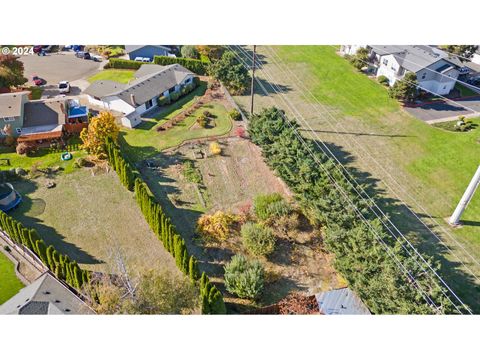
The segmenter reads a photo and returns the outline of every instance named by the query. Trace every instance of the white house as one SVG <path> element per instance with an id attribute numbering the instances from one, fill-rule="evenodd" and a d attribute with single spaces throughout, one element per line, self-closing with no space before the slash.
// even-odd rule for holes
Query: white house
<path id="1" fill-rule="evenodd" d="M 445 52 L 441 50 L 430 46 L 416 45 L 401 45 L 397 46 L 373 45 L 369 45 L 372 54 L 372 58 L 377 68 L 376 77 L 383 76 L 387 77 L 391 86 L 398 80 L 403 78 L 407 72 L 412 72 L 416 74 L 420 89 L 441 95 L 449 94 L 454 87 L 461 70 L 461 64 L 456 58 L 452 58 Z"/>
<path id="2" fill-rule="evenodd" d="M 168 96 L 175 92 L 179 92 L 183 86 L 192 83 L 195 74 L 183 67 L 177 64 L 165 66 L 150 64 L 146 64 L 141 66 L 134 75 L 135 79 L 128 84 L 122 84 L 117 82 L 106 80 L 96 81 L 89 86 L 84 92 L 88 97 L 89 102 L 93 105 L 98 106 L 107 110 L 112 110 L 123 114 L 122 119 L 122 125 L 132 128 L 141 123 L 141 115 L 158 105 L 158 97 L 163 96 Z"/>

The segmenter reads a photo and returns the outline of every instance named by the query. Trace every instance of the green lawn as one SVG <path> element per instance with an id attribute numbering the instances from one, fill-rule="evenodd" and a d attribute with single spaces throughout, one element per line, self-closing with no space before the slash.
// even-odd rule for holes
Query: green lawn
<path id="1" fill-rule="evenodd" d="M 457 82 L 455 86 L 456 89 L 460 91 L 460 96 L 463 97 L 479 95 L 478 93 L 469 88 L 462 84 Z"/>
<path id="2" fill-rule="evenodd" d="M 41 98 L 43 92 L 43 88 L 35 86 L 31 86 L 29 90 L 31 91 L 31 100 L 37 100 Z"/>
<path id="3" fill-rule="evenodd" d="M 193 99 L 180 108 L 175 107 L 170 109 L 170 111 L 167 115 L 168 110 L 163 112 L 164 116 L 158 121 L 152 120 L 144 123 L 134 129 L 128 129 L 122 130 L 123 139 L 131 146 L 127 147 L 128 154 L 133 161 L 138 161 L 155 155 L 160 151 L 176 146 L 187 140 L 207 137 L 224 135 L 230 131 L 232 127 L 232 123 L 228 115 L 227 110 L 222 104 L 215 102 L 205 105 L 181 122 L 167 130 L 159 132 L 156 130 L 158 126 L 178 113 L 189 107 L 194 100 Z M 196 123 L 196 118 L 205 111 L 206 109 L 215 116 L 214 124 L 206 128 L 199 127 Z"/>
<path id="4" fill-rule="evenodd" d="M 12 168 L 17 168 L 19 167 L 28 170 L 34 165 L 39 168 L 43 168 L 56 166 L 60 166 L 64 168 L 64 172 L 68 173 L 74 170 L 74 163 L 76 158 L 85 156 L 87 154 L 82 150 L 72 151 L 73 159 L 69 161 L 62 161 L 60 157 L 61 152 L 52 153 L 47 149 L 39 149 L 35 154 L 27 156 L 25 155 L 18 155 L 13 148 L 2 146 L 0 146 L 0 160 L 7 159 L 10 161 L 10 165 L 4 165 L 4 160 L 0 164 L 0 170 L 6 170 Z"/>
<path id="5" fill-rule="evenodd" d="M 467 133 L 449 132 L 414 118 L 404 111 L 398 103 L 389 97 L 385 88 L 372 79 L 354 69 L 350 63 L 336 54 L 335 48 L 328 46 L 282 46 L 273 48 L 281 60 L 295 76 L 271 60 L 272 54 L 269 47 L 257 47 L 260 56 L 265 56 L 263 66 L 273 78 L 274 82 L 285 87 L 284 91 L 321 140 L 327 142 L 339 159 L 353 168 L 360 183 L 373 183 L 380 197 L 379 204 L 390 216 L 404 234 L 420 234 L 419 245 L 423 250 L 439 257 L 443 264 L 442 274 L 463 300 L 480 312 L 480 289 L 458 264 L 457 255 L 480 277 L 480 266 L 467 257 L 471 255 L 480 260 L 480 193 L 476 194 L 463 216 L 463 227 L 451 229 L 445 221 L 452 213 L 479 164 L 480 154 L 480 131 L 478 127 Z M 424 211 L 432 215 L 439 226 L 433 225 L 443 242 L 449 245 L 455 255 L 447 254 L 445 248 L 396 199 L 403 199 L 427 225 L 433 223 Z M 265 106 L 272 106 L 271 98 L 259 95 L 256 99 L 256 111 Z M 235 98 L 245 109 L 249 102 L 248 96 Z M 468 250 L 463 251 L 444 231 L 452 236 Z M 259 68 L 258 77 L 263 78 L 269 90 L 268 79 Z M 277 94 L 272 94 L 278 106 L 285 107 Z M 298 89 L 298 83 L 307 88 L 314 96 Z M 314 97 L 325 107 L 313 108 Z M 312 137 L 312 130 L 304 127 L 303 135 Z M 476 119 L 474 123 L 478 125 L 480 120 Z"/>
<path id="6" fill-rule="evenodd" d="M 91 83 L 95 81 L 104 80 L 108 80 L 115 81 L 121 83 L 127 83 L 134 78 L 135 71 L 133 70 L 110 69 L 106 69 L 88 78 L 88 81 Z"/>
<path id="7" fill-rule="evenodd" d="M 2 304 L 15 295 L 18 291 L 24 287 L 23 283 L 16 277 L 14 265 L 4 254 L 0 252 L 0 304 Z"/>

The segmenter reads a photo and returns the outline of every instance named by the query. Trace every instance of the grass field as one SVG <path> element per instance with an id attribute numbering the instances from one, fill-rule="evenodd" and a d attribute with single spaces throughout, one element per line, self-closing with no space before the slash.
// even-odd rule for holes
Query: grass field
<path id="1" fill-rule="evenodd" d="M 23 201 L 18 208 L 11 212 L 12 217 L 20 220 L 26 226 L 35 228 L 48 244 L 52 244 L 61 252 L 76 260 L 85 268 L 98 271 L 115 271 L 112 267 L 112 254 L 118 251 L 124 253 L 126 262 L 130 269 L 166 268 L 174 272 L 178 272 L 172 257 L 164 250 L 163 246 L 149 228 L 134 199 L 133 194 L 125 189 L 114 172 L 97 174 L 92 177 L 91 169 L 83 168 L 66 175 L 58 175 L 52 179 L 40 178 L 15 182 L 13 184 L 23 197 Z M 53 189 L 47 189 L 45 185 L 48 180 L 52 180 L 57 184 Z"/>
<path id="2" fill-rule="evenodd" d="M 340 160 L 355 169 L 357 181 L 374 185 L 374 191 L 381 196 L 380 206 L 389 213 L 394 223 L 406 234 L 420 234 L 419 247 L 442 260 L 444 276 L 462 299 L 480 312 L 480 290 L 474 278 L 466 274 L 466 269 L 458 263 L 463 261 L 480 278 L 480 263 L 470 257 L 480 258 L 480 196 L 475 196 L 463 216 L 464 223 L 461 228 L 451 229 L 444 219 L 450 216 L 479 164 L 480 152 L 478 127 L 469 133 L 453 133 L 429 125 L 408 115 L 397 102 L 388 97 L 386 89 L 375 81 L 357 71 L 330 46 L 283 46 L 274 48 L 260 47 L 258 57 L 264 61 L 263 67 L 273 79 L 268 78 L 260 68 L 257 74 L 271 91 L 269 82 L 273 81 L 284 89 L 285 94 L 312 128 L 303 128 L 304 135 L 313 137 L 312 130 L 322 141 L 326 142 Z M 446 253 L 446 249 L 399 201 L 407 203 L 424 222 L 432 226 L 453 253 Z M 272 99 L 290 114 L 277 94 L 272 94 L 272 98 L 258 96 L 256 100 L 256 112 L 266 106 L 272 106 Z M 235 98 L 245 109 L 248 105 L 248 97 Z M 430 219 L 426 212 L 432 215 L 434 220 Z M 314 106 L 317 100 L 321 105 Z"/>
<path id="3" fill-rule="evenodd" d="M 121 83 L 127 83 L 134 78 L 135 70 L 110 69 L 106 69 L 88 78 L 88 81 L 91 83 L 95 81 L 103 80 L 107 80 L 114 81 Z"/>
<path id="4" fill-rule="evenodd" d="M 229 132 L 232 127 L 232 123 L 229 117 L 225 106 L 218 102 L 214 102 L 204 105 L 182 121 L 171 128 L 160 132 L 156 130 L 158 126 L 174 116 L 179 112 L 189 107 L 191 103 L 189 101 L 181 108 L 175 110 L 166 115 L 159 121 L 152 120 L 148 122 L 144 122 L 135 129 L 122 130 L 123 137 L 130 146 L 128 149 L 128 154 L 134 161 L 138 161 L 153 156 L 160 151 L 176 146 L 187 140 L 206 137 L 223 135 Z M 206 109 L 215 116 L 213 125 L 203 128 L 196 124 L 196 118 L 203 113 Z"/>
<path id="5" fill-rule="evenodd" d="M 0 304 L 2 304 L 17 293 L 20 289 L 24 287 L 23 283 L 16 277 L 14 265 L 4 254 L 0 252 Z"/>

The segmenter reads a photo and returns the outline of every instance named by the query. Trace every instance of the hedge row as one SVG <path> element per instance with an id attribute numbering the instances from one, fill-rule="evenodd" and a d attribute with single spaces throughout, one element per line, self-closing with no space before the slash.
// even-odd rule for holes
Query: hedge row
<path id="1" fill-rule="evenodd" d="M 40 259 L 58 278 L 64 280 L 67 284 L 80 290 L 83 284 L 89 283 L 90 277 L 88 270 L 82 270 L 76 262 L 69 259 L 67 255 L 60 254 L 52 245 L 47 247 L 45 243 L 34 229 L 28 229 L 22 224 L 5 213 L 0 210 L 0 224 L 3 231 L 6 232 L 13 241 L 26 247 L 36 254 Z"/>
<path id="2" fill-rule="evenodd" d="M 113 168 L 117 169 L 117 173 L 121 179 L 126 179 L 123 183 L 125 187 L 130 188 L 133 179 L 133 189 L 136 200 L 147 222 L 162 243 L 165 249 L 172 254 L 179 269 L 195 283 L 199 280 L 199 273 L 197 260 L 193 255 L 189 255 L 184 240 L 177 232 L 169 217 L 165 213 L 150 191 L 147 184 L 133 171 L 117 145 L 110 138 L 107 142 L 107 157 Z M 202 312 L 205 314 L 225 314 L 226 310 L 222 294 L 213 284 L 212 286 L 204 272 L 200 284 L 200 291 L 202 298 Z"/>
<path id="3" fill-rule="evenodd" d="M 177 58 L 165 56 L 155 56 L 153 61 L 155 64 L 164 65 L 178 64 L 199 75 L 205 75 L 208 64 L 207 62 L 195 59 L 177 57 Z"/>
<path id="4" fill-rule="evenodd" d="M 155 56 L 153 62 L 154 64 L 163 65 L 167 65 L 178 64 L 199 75 L 205 75 L 208 64 L 209 63 L 201 60 L 187 58 L 162 56 Z M 105 68 L 120 69 L 131 69 L 135 70 L 139 69 L 142 65 L 149 64 L 149 63 L 142 62 L 133 60 L 127 60 L 125 59 L 111 58 L 105 67 Z"/>

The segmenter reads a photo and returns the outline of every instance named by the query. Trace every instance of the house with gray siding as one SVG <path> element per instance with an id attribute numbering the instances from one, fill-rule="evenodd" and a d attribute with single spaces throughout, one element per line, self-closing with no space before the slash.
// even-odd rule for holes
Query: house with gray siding
<path id="1" fill-rule="evenodd" d="M 134 60 L 138 57 L 151 59 L 149 60 L 153 62 L 154 56 L 168 56 L 172 49 L 164 45 L 125 45 L 125 51 L 128 55 L 130 60 Z"/>
<path id="2" fill-rule="evenodd" d="M 13 136 L 20 136 L 24 121 L 24 105 L 28 100 L 28 96 L 29 92 L 19 92 L 13 93 L 0 94 L 0 136 L 12 135 Z"/>
<path id="3" fill-rule="evenodd" d="M 140 67 L 134 75 L 134 80 L 127 84 L 123 84 L 112 81 L 103 80 L 92 83 L 84 92 L 88 97 L 89 103 L 107 110 L 112 110 L 122 114 L 122 125 L 131 128 L 135 127 L 140 124 L 142 115 L 158 106 L 158 98 L 161 96 L 169 96 L 173 93 L 177 93 L 185 86 L 192 83 L 195 74 L 180 65 L 176 64 L 165 66 L 153 64 L 145 64 Z"/>

